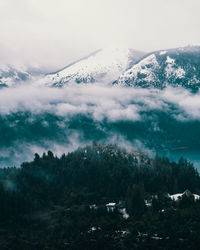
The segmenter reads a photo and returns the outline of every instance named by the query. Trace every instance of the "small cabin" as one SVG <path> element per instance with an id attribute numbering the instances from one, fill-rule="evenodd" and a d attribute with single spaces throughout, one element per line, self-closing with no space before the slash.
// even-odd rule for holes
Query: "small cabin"
<path id="1" fill-rule="evenodd" d="M 108 212 L 113 212 L 114 211 L 116 207 L 116 203 L 109 203 L 105 205 L 107 206 L 106 207 Z"/>
<path id="2" fill-rule="evenodd" d="M 175 201 L 179 201 L 184 195 L 189 198 L 189 197 L 193 196 L 195 201 L 199 200 L 200 198 L 200 196 L 196 194 L 193 194 L 190 190 L 186 189 L 183 193 L 178 193 L 173 195 L 169 195 L 170 198 Z"/>

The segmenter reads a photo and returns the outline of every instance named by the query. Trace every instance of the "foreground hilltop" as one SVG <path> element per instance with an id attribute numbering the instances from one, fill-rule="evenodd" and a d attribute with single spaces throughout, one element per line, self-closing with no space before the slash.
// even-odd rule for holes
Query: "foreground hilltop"
<path id="1" fill-rule="evenodd" d="M 0 170 L 0 231 L 0 249 L 9 249 L 88 249 L 158 249 L 162 248 L 173 249 L 193 249 L 200 244 L 199 232 L 200 234 L 199 221 L 200 207 L 199 200 L 195 201 L 192 196 L 185 196 L 178 202 L 172 200 L 168 193 L 181 193 L 187 188 L 196 193 L 200 193 L 200 176 L 191 163 L 181 158 L 178 163 L 171 162 L 166 158 L 157 157 L 153 160 L 141 153 L 128 151 L 112 145 L 98 145 L 94 145 L 79 149 L 59 158 L 49 151 L 41 156 L 37 154 L 32 162 L 23 163 L 20 169 L 10 168 Z"/>

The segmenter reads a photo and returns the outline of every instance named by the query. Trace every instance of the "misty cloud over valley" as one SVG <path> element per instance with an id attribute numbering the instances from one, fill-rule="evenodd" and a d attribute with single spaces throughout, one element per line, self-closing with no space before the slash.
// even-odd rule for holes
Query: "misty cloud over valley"
<path id="1" fill-rule="evenodd" d="M 0 112 L 1 148 L 0 153 L 1 167 L 14 165 L 19 166 L 22 161 L 32 159 L 35 152 L 41 153 L 51 150 L 58 155 L 71 151 L 81 146 L 94 143 L 110 143 L 127 148 L 145 152 L 153 156 L 156 152 L 176 158 L 187 152 L 192 160 L 196 160 L 195 155 L 199 152 L 200 144 L 197 136 L 200 132 L 200 92 L 194 93 L 180 87 L 176 88 L 168 87 L 162 90 L 153 88 L 149 89 L 114 86 L 102 86 L 99 84 L 75 84 L 67 85 L 63 88 L 41 87 L 33 85 L 22 84 L 16 87 L 8 88 L 4 88 L 0 90 Z"/>

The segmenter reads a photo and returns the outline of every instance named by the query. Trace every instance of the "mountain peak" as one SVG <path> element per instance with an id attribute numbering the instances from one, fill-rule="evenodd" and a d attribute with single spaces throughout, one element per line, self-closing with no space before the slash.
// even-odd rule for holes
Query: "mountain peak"
<path id="1" fill-rule="evenodd" d="M 103 84 L 107 84 L 111 83 L 140 58 L 145 54 L 139 51 L 134 50 L 125 48 L 103 48 L 69 65 L 56 72 L 48 74 L 42 79 L 42 82 L 48 85 L 53 86 L 60 87 L 68 83 L 87 83 L 98 82 Z"/>

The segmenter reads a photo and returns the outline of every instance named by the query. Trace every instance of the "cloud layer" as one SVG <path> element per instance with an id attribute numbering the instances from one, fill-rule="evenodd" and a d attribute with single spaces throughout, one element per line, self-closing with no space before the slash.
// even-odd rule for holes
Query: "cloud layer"
<path id="1" fill-rule="evenodd" d="M 187 90 L 180 88 L 167 88 L 163 90 L 122 87 L 116 86 L 102 86 L 99 84 L 74 84 L 68 85 L 62 88 L 39 87 L 35 84 L 28 83 L 10 88 L 5 88 L 0 90 L 0 166 L 16 165 L 19 166 L 22 161 L 32 159 L 35 152 L 41 153 L 50 149 L 58 155 L 71 151 L 81 146 L 90 144 L 94 141 L 101 143 L 110 143 L 140 151 L 153 155 L 157 152 L 162 154 L 171 156 L 176 158 L 183 154 L 188 156 L 195 155 L 192 160 L 198 161 L 200 143 L 197 135 L 200 134 L 200 93 L 193 94 Z"/>
<path id="2" fill-rule="evenodd" d="M 68 119 L 73 116 L 80 114 L 91 117 L 93 119 L 100 122 L 106 119 L 111 122 L 122 121 L 139 121 L 143 119 L 144 112 L 155 111 L 172 112 L 171 108 L 172 104 L 175 111 L 171 114 L 178 120 L 184 121 L 191 120 L 200 120 L 200 93 L 193 94 L 190 92 L 182 88 L 167 88 L 163 90 L 131 88 L 127 88 L 116 86 L 107 87 L 93 84 L 81 85 L 77 85 L 73 84 L 61 89 L 57 88 L 40 87 L 21 85 L 15 88 L 5 88 L 0 90 L 0 114 L 3 116 L 18 112 L 29 112 L 33 114 L 37 114 L 48 113 Z"/>

